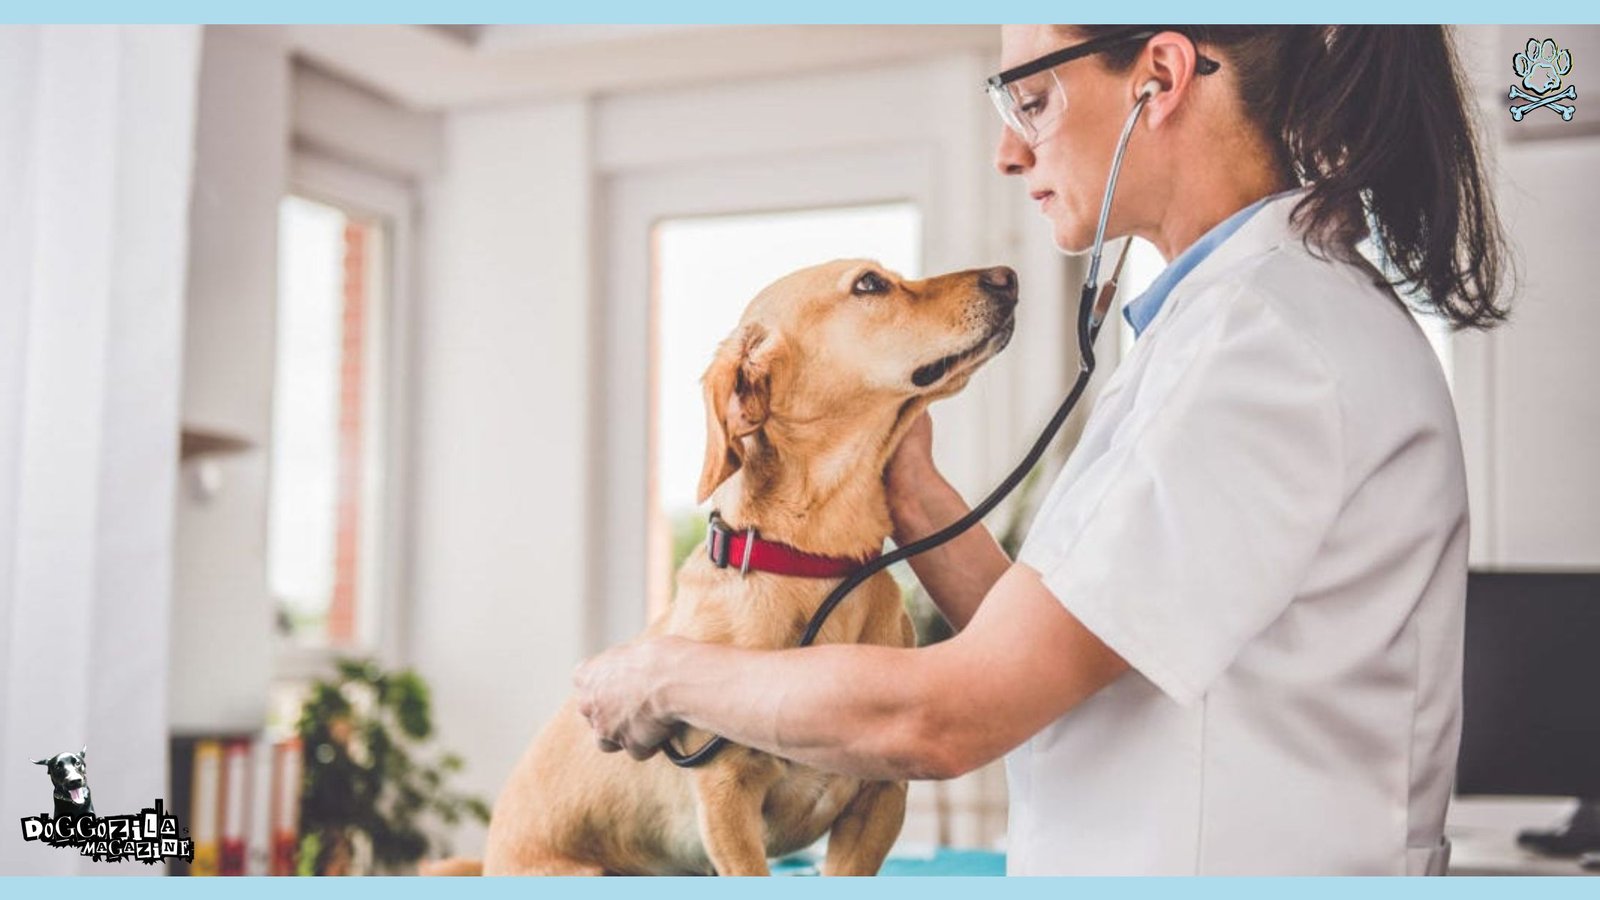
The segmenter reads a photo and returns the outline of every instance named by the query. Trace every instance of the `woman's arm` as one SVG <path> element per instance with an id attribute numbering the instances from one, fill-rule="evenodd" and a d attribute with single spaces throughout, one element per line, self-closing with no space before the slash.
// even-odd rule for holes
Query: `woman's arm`
<path id="1" fill-rule="evenodd" d="M 1126 671 L 1128 665 L 1065 610 L 1028 566 L 1015 565 L 999 580 L 966 629 L 949 641 L 917 650 L 858 645 L 831 645 L 776 651 L 747 650 L 659 637 L 611 650 L 585 664 L 577 673 L 580 707 L 608 749 L 626 748 L 639 759 L 651 755 L 678 721 L 728 737 L 734 742 L 829 771 L 876 779 L 949 778 L 996 759 Z"/>
<path id="2" fill-rule="evenodd" d="M 959 519 L 971 509 L 936 469 L 931 456 L 931 419 L 925 411 L 908 431 L 884 472 L 896 544 L 902 546 L 927 536 Z M 964 629 L 983 600 L 1012 562 L 982 522 L 945 544 L 910 559 L 910 564 L 928 594 L 955 631 Z"/>

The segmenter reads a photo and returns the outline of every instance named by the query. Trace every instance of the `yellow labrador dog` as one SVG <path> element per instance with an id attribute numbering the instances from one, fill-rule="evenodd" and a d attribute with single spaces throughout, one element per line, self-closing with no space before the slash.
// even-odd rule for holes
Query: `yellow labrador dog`
<path id="1" fill-rule="evenodd" d="M 931 401 L 960 391 L 975 370 L 1005 346 L 1012 332 L 1018 285 L 1010 268 L 971 270 L 914 282 L 870 261 L 846 259 L 801 270 L 770 285 L 755 298 L 702 377 L 709 436 L 698 496 L 711 497 L 729 527 L 813 555 L 860 562 L 879 552 L 892 529 L 880 474 L 907 427 Z M 485 874 L 768 874 L 767 858 L 797 851 L 829 833 L 825 875 L 875 875 L 902 825 L 907 785 L 829 774 L 740 746 L 731 746 L 703 767 L 682 770 L 660 755 L 642 762 L 599 750 L 583 717 L 570 700 L 525 753 L 494 808 L 482 870 Z M 701 549 L 678 571 L 674 603 L 647 631 L 754 648 L 794 646 L 810 616 L 839 578 L 802 577 L 719 566 Z M 881 571 L 858 588 L 829 619 L 818 641 L 910 646 L 915 637 L 892 576 Z M 454 860 L 433 864 L 434 874 L 477 871 L 477 864 Z M 685 750 L 697 749 L 711 735 L 688 729 L 676 741 Z"/>

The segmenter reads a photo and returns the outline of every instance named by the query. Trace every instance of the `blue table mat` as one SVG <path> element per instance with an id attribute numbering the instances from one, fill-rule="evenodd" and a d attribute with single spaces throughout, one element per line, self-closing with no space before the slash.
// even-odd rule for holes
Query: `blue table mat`
<path id="1" fill-rule="evenodd" d="M 939 847 L 926 854 L 904 853 L 891 854 L 885 861 L 879 873 L 880 876 L 1003 876 L 1005 872 L 1005 853 L 976 849 Z M 811 876 L 820 874 L 821 854 L 808 850 L 773 861 L 770 869 L 774 876 Z"/>

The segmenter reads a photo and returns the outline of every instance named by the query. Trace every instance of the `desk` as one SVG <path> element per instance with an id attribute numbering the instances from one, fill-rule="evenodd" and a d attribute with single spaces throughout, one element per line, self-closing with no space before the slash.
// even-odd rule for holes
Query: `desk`
<path id="1" fill-rule="evenodd" d="M 1527 852 L 1516 844 L 1516 834 L 1524 828 L 1551 828 L 1559 826 L 1573 811 L 1576 801 L 1544 798 L 1475 797 L 1453 799 L 1447 819 L 1445 832 L 1453 844 L 1449 875 L 1600 875 L 1597 871 L 1582 869 L 1575 859 L 1552 858 Z"/>
<path id="2" fill-rule="evenodd" d="M 1583 870 L 1575 859 L 1549 858 L 1525 851 L 1515 843 L 1520 829 L 1555 827 L 1566 820 L 1575 807 L 1575 801 L 1544 798 L 1472 798 L 1453 799 L 1447 819 L 1446 832 L 1452 842 L 1451 875 L 1478 876 L 1600 875 L 1597 871 Z M 1005 858 L 1003 852 L 897 845 L 882 868 L 882 875 L 1004 875 Z M 773 863 L 773 875 L 815 875 L 823 853 L 819 845 Z"/>

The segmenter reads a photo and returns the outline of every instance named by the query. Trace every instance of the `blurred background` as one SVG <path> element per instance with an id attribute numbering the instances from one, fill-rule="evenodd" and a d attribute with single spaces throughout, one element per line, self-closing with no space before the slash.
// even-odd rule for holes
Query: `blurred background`
<path id="1" fill-rule="evenodd" d="M 580 659 L 634 635 L 670 600 L 673 569 L 702 538 L 706 510 L 693 502 L 705 432 L 697 377 L 756 290 L 791 269 L 841 256 L 871 256 L 909 276 L 1006 263 L 1021 273 L 1023 329 L 962 395 L 935 407 L 938 460 L 972 501 L 997 482 L 1032 441 L 1077 369 L 1070 322 L 1081 262 L 1058 254 L 1023 192 L 990 164 L 999 125 L 980 87 L 998 64 L 998 27 L 368 25 L 356 26 L 0 27 L 0 564 L 0 813 L 19 817 L 48 811 L 48 780 L 25 760 L 88 744 L 97 809 L 115 814 L 167 797 L 201 842 L 194 873 L 409 872 L 419 857 L 481 855 L 486 809 L 531 737 L 561 703 Z M 1600 28 L 1478 25 L 1456 32 L 1521 273 L 1511 324 L 1491 334 L 1454 334 L 1423 318 L 1453 388 L 1469 465 L 1474 569 L 1499 573 L 1481 660 L 1523 653 L 1564 665 L 1533 680 L 1524 666 L 1480 682 L 1479 718 L 1468 710 L 1477 781 L 1452 814 L 1459 871 L 1577 871 L 1516 846 L 1517 829 L 1566 821 L 1579 797 L 1600 797 L 1600 713 L 1583 659 L 1600 655 L 1600 421 L 1596 233 L 1600 228 L 1600 117 L 1508 116 L 1511 58 L 1532 36 L 1571 48 L 1577 85 L 1600 54 Z M 914 784 L 899 853 L 1005 848 L 1006 788 L 999 764 L 950 782 Z M 105 869 L 70 853 L 0 841 L 0 873 L 64 874 Z M 994 531 L 1019 536 L 1031 510 L 1024 490 L 990 518 Z M 1134 295 L 1163 265 L 1151 247 L 1136 247 L 1123 293 Z M 909 576 L 898 573 L 925 640 L 941 636 Z M 1100 356 L 1114 363 L 1132 337 L 1108 328 Z M 1510 723 L 1529 696 L 1547 698 L 1547 713 Z M 1042 473 L 1060 463 L 1077 429 L 1070 425 Z"/>

